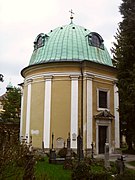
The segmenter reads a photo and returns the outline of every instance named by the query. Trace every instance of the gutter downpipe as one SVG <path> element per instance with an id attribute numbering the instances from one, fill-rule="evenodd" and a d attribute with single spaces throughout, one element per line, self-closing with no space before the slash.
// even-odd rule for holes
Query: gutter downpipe
<path id="1" fill-rule="evenodd" d="M 83 62 L 81 62 L 81 68 L 80 66 L 81 72 L 81 79 L 82 77 L 81 82 L 81 131 L 80 132 L 83 139 L 83 66 L 82 68 Z"/>
<path id="2" fill-rule="evenodd" d="M 82 66 L 80 66 L 81 74 L 81 78 L 82 76 L 81 83 L 81 132 L 79 129 L 80 134 L 82 138 L 82 157 L 84 157 L 84 152 L 83 139 L 83 87 L 84 89 L 83 80 L 83 66 L 84 62 L 82 61 L 80 65 Z"/>

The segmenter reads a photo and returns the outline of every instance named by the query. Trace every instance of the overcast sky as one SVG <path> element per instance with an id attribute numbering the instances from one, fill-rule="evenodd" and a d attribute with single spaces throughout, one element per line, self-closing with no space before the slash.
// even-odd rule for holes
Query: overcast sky
<path id="1" fill-rule="evenodd" d="M 57 27 L 70 23 L 70 15 L 69 10 L 73 9 L 74 13 L 74 17 L 73 22 L 78 25 L 82 26 L 92 31 L 97 32 L 103 37 L 105 45 L 110 53 L 111 46 L 114 41 L 114 36 L 116 33 L 118 26 L 118 24 L 121 20 L 121 16 L 119 12 L 119 7 L 121 3 L 121 0 L 0 0 L 0 74 L 2 73 L 4 76 L 4 83 L 0 82 L 0 96 L 4 93 L 9 82 L 11 81 L 12 85 L 15 86 L 19 83 L 23 82 L 23 78 L 21 77 L 20 72 L 24 67 L 28 66 L 29 61 L 33 50 L 33 43 L 37 35 L 41 33 L 47 33 Z"/>

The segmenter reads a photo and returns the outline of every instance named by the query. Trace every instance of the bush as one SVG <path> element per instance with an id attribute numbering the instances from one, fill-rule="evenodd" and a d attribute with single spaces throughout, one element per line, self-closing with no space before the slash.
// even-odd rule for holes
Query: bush
<path id="1" fill-rule="evenodd" d="M 58 157 L 59 156 L 62 158 L 66 158 L 67 150 L 67 148 L 63 147 L 65 148 L 60 149 L 58 153 Z"/>
<path id="2" fill-rule="evenodd" d="M 71 159 L 65 159 L 63 166 L 64 169 L 72 170 L 73 168 L 73 160 Z"/>
<path id="3" fill-rule="evenodd" d="M 90 166 L 84 162 L 79 162 L 75 167 L 73 170 L 72 177 L 73 180 L 78 180 L 89 179 L 90 175 Z"/>
<path id="4" fill-rule="evenodd" d="M 107 171 L 104 166 L 103 163 L 103 161 L 99 160 L 92 159 L 88 158 L 85 158 L 85 161 L 79 163 L 74 166 L 73 170 L 72 179 L 75 180 L 80 180 L 78 179 L 83 180 L 83 179 L 86 180 L 108 180 L 112 179 L 111 176 L 111 172 Z"/>
<path id="5" fill-rule="evenodd" d="M 135 174 L 128 171 L 125 171 L 124 173 L 120 175 L 119 173 L 115 178 L 117 180 L 135 180 Z"/>

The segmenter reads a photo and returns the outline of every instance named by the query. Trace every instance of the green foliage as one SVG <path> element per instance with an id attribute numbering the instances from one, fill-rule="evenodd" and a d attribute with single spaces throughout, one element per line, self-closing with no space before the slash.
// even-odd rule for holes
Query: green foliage
<path id="1" fill-rule="evenodd" d="M 21 92 L 19 88 L 15 88 L 15 87 L 11 89 L 6 93 L 4 100 L 3 98 L 2 103 L 4 111 L 1 115 L 1 117 L 2 121 L 7 122 L 19 122 L 20 116 L 21 99 Z"/>
<path id="2" fill-rule="evenodd" d="M 72 177 L 73 180 L 88 179 L 89 179 L 90 175 L 90 166 L 83 161 L 84 162 L 79 162 L 75 167 L 73 170 Z"/>
<path id="3" fill-rule="evenodd" d="M 135 161 L 132 161 L 127 164 L 129 164 L 133 166 L 135 166 Z"/>
<path id="4" fill-rule="evenodd" d="M 99 179 L 104 180 L 110 180 L 111 178 L 111 173 L 105 169 L 103 163 L 102 165 L 102 161 L 97 160 L 99 161 L 93 160 L 95 161 L 86 158 L 85 161 L 80 162 L 77 164 L 76 165 L 73 170 L 72 177 L 73 180 L 80 180 L 78 179 L 83 180 L 81 179 L 95 180 Z"/>
<path id="5" fill-rule="evenodd" d="M 0 76 L 0 82 L 3 82 L 4 81 L 3 78 L 4 77 L 1 73 Z"/>
<path id="6" fill-rule="evenodd" d="M 0 125 L 0 180 L 4 180 L 4 179 L 8 180 L 23 179 L 28 179 L 28 177 L 34 177 L 34 167 L 35 161 L 34 157 L 29 151 L 29 147 L 25 144 L 20 144 L 18 137 L 19 135 L 19 131 L 18 124 L 12 123 L 5 123 L 1 122 Z"/>
<path id="7" fill-rule="evenodd" d="M 119 174 L 114 178 L 117 180 L 135 180 L 135 173 L 130 172 L 130 171 L 127 170 L 123 173 L 125 174 Z"/>
<path id="8" fill-rule="evenodd" d="M 72 170 L 73 168 L 73 160 L 71 159 L 65 159 L 63 166 L 64 169 Z"/>
<path id="9" fill-rule="evenodd" d="M 67 150 L 67 148 L 63 147 L 65 148 L 60 149 L 58 153 L 58 156 L 62 158 L 66 158 Z"/>
<path id="10" fill-rule="evenodd" d="M 135 142 L 135 131 L 134 133 L 135 125 L 135 120 L 134 122 L 135 116 L 135 65 L 135 15 L 135 1 L 133 0 L 122 0 L 122 3 L 120 7 L 120 12 L 123 18 L 122 22 L 119 23 L 119 29 L 115 37 L 117 42 L 115 44 L 114 42 L 114 47 L 112 50 L 114 56 L 113 61 L 118 71 L 118 84 L 120 99 L 120 109 L 119 107 L 121 125 L 122 133 L 126 135 L 127 144 L 129 149 L 132 149 L 132 142 Z"/>

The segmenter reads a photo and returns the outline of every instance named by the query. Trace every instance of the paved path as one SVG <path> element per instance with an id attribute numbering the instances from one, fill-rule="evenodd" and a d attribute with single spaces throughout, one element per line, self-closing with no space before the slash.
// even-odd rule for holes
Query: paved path
<path id="1" fill-rule="evenodd" d="M 128 163 L 128 162 L 135 161 L 135 155 L 124 154 L 123 156 L 126 158 L 124 158 L 125 162 L 125 166 L 130 169 L 134 169 L 135 171 L 135 166 L 133 166 L 129 164 Z M 110 154 L 109 159 L 111 160 L 109 161 L 114 161 L 114 163 L 117 159 L 117 158 L 121 157 L 121 154 Z M 98 158 L 104 158 L 104 155 L 97 155 L 99 156 L 95 156 Z"/>

